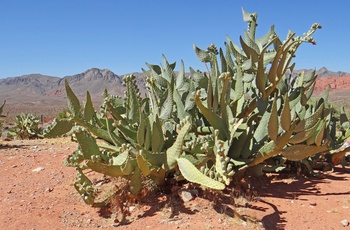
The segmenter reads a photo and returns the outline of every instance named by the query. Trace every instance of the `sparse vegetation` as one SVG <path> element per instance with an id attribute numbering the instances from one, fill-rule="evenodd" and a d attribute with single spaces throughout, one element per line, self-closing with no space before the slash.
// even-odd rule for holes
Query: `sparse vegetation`
<path id="1" fill-rule="evenodd" d="M 1 113 L 3 113 L 3 109 L 5 105 L 6 101 L 4 101 L 4 102 L 0 108 L 0 138 L 2 134 L 3 124 L 3 118 L 6 117 L 6 116 Z"/>
<path id="2" fill-rule="evenodd" d="M 67 108 L 63 109 L 58 115 L 58 119 L 64 119 L 69 118 L 69 112 Z"/>
<path id="3" fill-rule="evenodd" d="M 15 126 L 8 129 L 7 137 L 11 139 L 13 138 L 26 139 L 32 139 L 41 137 L 42 131 L 42 127 L 40 127 L 40 120 L 39 116 L 33 114 L 27 113 L 20 113 L 22 114 L 16 116 L 15 119 Z"/>

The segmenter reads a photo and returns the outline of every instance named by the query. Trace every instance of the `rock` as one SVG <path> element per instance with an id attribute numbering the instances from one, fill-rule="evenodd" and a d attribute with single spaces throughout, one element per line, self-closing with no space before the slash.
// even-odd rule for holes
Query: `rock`
<path id="1" fill-rule="evenodd" d="M 316 202 L 310 202 L 309 205 L 312 206 L 316 206 L 317 205 Z"/>
<path id="2" fill-rule="evenodd" d="M 340 221 L 344 228 L 345 227 L 349 225 L 349 221 L 346 219 Z"/>
<path id="3" fill-rule="evenodd" d="M 44 168 L 42 167 L 38 167 L 32 170 L 34 172 L 38 172 L 44 170 Z"/>
<path id="4" fill-rule="evenodd" d="M 51 187 L 47 188 L 46 188 L 45 192 L 52 192 L 53 190 L 53 188 Z"/>
<path id="5" fill-rule="evenodd" d="M 193 194 L 189 191 L 184 189 L 180 189 L 179 191 L 178 189 L 178 194 L 181 199 L 185 202 L 187 202 L 194 199 L 194 198 Z"/>

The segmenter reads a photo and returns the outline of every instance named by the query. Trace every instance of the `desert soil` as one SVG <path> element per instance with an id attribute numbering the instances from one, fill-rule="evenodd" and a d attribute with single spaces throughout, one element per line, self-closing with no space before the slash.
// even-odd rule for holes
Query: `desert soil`
<path id="1" fill-rule="evenodd" d="M 119 211 L 115 209 L 94 208 L 85 204 L 73 187 L 76 169 L 63 166 L 62 162 L 70 153 L 76 149 L 76 144 L 71 142 L 69 138 L 52 139 L 3 141 L 0 144 L 0 229 L 23 229 L 27 230 L 56 229 L 185 229 L 325 229 L 350 229 L 347 223 L 350 218 L 350 167 L 336 167 L 333 172 L 324 172 L 321 177 L 313 177 L 309 178 L 301 177 L 296 179 L 292 176 L 281 177 L 271 174 L 266 177 L 254 180 L 251 186 L 246 188 L 250 193 L 250 197 L 230 197 L 230 194 L 215 194 L 210 198 L 203 195 L 202 190 L 191 185 L 200 194 L 191 201 L 183 202 L 177 194 L 179 189 L 186 189 L 186 184 L 174 188 L 172 192 L 156 192 L 148 201 L 146 197 L 140 202 L 129 205 L 130 216 L 122 223 L 118 222 Z"/>

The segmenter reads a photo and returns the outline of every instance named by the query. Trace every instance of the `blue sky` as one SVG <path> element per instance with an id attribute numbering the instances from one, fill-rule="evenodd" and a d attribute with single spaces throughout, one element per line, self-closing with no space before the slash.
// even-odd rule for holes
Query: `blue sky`
<path id="1" fill-rule="evenodd" d="M 290 1 L 272 0 L 268 1 L 198 0 L 148 0 L 94 0 L 62 0 L 58 1 L 38 0 L 0 0 L 0 78 L 35 73 L 61 77 L 80 73 L 92 67 L 107 68 L 119 75 L 135 72 L 141 72 L 141 68 L 147 68 L 145 62 L 156 64 L 162 63 L 162 53 L 166 56 L 169 62 L 177 62 L 184 61 L 186 70 L 190 67 L 204 70 L 203 64 L 198 61 L 193 50 L 193 44 L 204 49 L 212 43 L 222 48 L 227 35 L 237 44 L 247 25 L 242 19 L 242 6 L 247 12 L 258 12 L 258 22 L 257 35 L 261 36 L 267 32 L 271 25 L 275 25 L 276 33 L 284 40 L 289 29 L 300 35 L 308 30 L 314 21 L 319 23 L 324 27 L 313 35 L 318 45 L 303 44 L 297 53 L 296 61 L 296 69 L 318 69 L 326 66 L 329 70 L 350 72 L 349 18 L 350 0 L 330 1 L 305 1 L 300 0 Z"/>

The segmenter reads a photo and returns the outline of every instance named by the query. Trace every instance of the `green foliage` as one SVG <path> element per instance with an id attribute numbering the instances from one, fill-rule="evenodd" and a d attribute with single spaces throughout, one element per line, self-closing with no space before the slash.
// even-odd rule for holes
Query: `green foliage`
<path id="1" fill-rule="evenodd" d="M 5 105 L 6 101 L 4 101 L 4 102 L 0 107 L 0 138 L 2 134 L 3 125 L 3 121 L 4 117 L 7 117 L 1 113 L 3 113 L 3 109 Z"/>
<path id="2" fill-rule="evenodd" d="M 16 121 L 16 123 L 14 127 L 9 128 L 7 136 L 10 138 L 31 139 L 41 137 L 42 132 L 42 128 L 38 126 L 40 125 L 40 119 L 38 116 L 28 113 L 23 113 L 15 117 Z"/>
<path id="3" fill-rule="evenodd" d="M 311 35 L 321 26 L 315 23 L 303 37 L 296 37 L 294 33 L 289 32 L 284 42 L 275 34 L 273 25 L 264 37 L 256 38 L 257 14 L 251 14 L 243 10 L 243 18 L 248 24 L 248 29 L 240 39 L 241 49 L 228 38 L 224 50 L 212 44 L 205 50 L 193 46 L 198 59 L 207 66 L 208 71 L 204 73 L 190 68 L 191 76 L 186 78 L 182 61 L 179 72 L 175 72 L 175 63 L 170 64 L 163 55 L 163 66 L 146 63 L 150 70 L 142 70 L 147 78 L 146 86 L 148 91 L 146 97 L 142 98 L 136 84 L 135 76 L 126 76 L 123 80 L 126 87 L 126 92 L 123 98 L 109 95 L 107 91 L 99 112 L 94 111 L 89 92 L 84 106 L 81 104 L 66 80 L 69 114 L 68 118 L 61 118 L 45 132 L 47 137 L 61 135 L 72 129 L 74 137 L 79 144 L 78 149 L 69 156 L 65 164 L 76 168 L 79 176 L 74 185 L 87 203 L 93 203 L 96 193 L 84 171 L 90 169 L 109 176 L 126 178 L 129 182 L 129 191 L 134 194 L 139 192 L 145 177 L 150 178 L 157 184 L 162 185 L 170 178 L 183 179 L 214 189 L 223 189 L 248 168 L 261 170 L 271 166 L 270 160 L 274 157 L 282 158 L 281 162 L 303 160 L 319 153 L 333 149 L 345 139 L 347 131 L 337 136 L 334 131 L 336 123 L 332 109 L 327 100 L 327 90 L 323 97 L 314 101 L 310 100 L 316 80 L 315 73 L 301 74 L 295 78 L 289 76 L 294 67 L 292 60 L 299 46 L 304 42 L 315 43 Z M 343 115 L 340 121 L 344 128 L 348 130 L 348 120 Z"/>
<path id="4" fill-rule="evenodd" d="M 58 115 L 58 119 L 64 119 L 69 118 L 70 114 L 69 116 L 69 110 L 67 109 L 63 109 Z"/>

